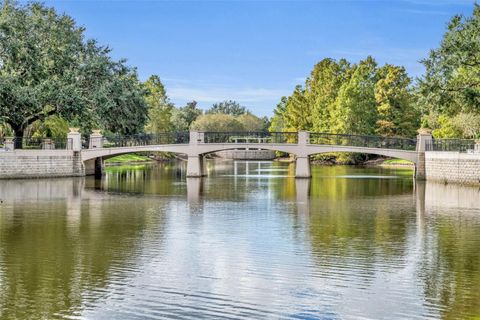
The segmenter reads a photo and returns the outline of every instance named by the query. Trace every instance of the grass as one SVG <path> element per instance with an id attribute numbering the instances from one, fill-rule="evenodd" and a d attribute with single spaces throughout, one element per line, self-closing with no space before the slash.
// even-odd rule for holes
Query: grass
<path id="1" fill-rule="evenodd" d="M 105 162 L 108 163 L 119 163 L 138 162 L 145 162 L 152 161 L 149 157 L 141 155 L 135 154 L 123 154 L 125 155 L 121 155 L 107 159 Z"/>
<path id="2" fill-rule="evenodd" d="M 388 159 L 384 161 L 383 164 L 388 165 L 413 165 L 413 163 L 407 160 L 397 159 Z"/>

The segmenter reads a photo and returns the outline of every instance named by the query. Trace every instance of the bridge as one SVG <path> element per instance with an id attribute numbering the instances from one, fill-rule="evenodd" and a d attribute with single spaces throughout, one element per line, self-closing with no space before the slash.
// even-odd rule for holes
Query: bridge
<path id="1" fill-rule="evenodd" d="M 372 154 L 407 160 L 412 162 L 415 166 L 415 177 L 424 178 L 425 149 L 431 136 L 425 135 L 420 135 L 415 139 L 392 137 L 319 133 L 301 131 L 299 132 L 175 132 L 155 135 L 144 134 L 120 137 L 119 136 L 105 137 L 98 132 L 92 134 L 87 141 L 82 141 L 79 133 L 70 133 L 68 138 L 72 140 L 72 149 L 80 153 L 86 174 L 99 174 L 103 165 L 103 161 L 107 158 L 123 154 L 139 152 L 165 152 L 187 155 L 187 177 L 200 177 L 205 175 L 203 163 L 204 157 L 213 152 L 236 149 L 254 149 L 271 150 L 294 155 L 296 164 L 295 177 L 300 178 L 311 178 L 310 163 L 310 157 L 317 154 L 337 152 Z"/>

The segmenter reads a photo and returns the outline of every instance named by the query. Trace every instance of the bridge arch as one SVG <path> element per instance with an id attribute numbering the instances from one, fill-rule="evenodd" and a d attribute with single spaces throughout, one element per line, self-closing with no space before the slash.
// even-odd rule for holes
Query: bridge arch
<path id="1" fill-rule="evenodd" d="M 308 147 L 307 155 L 312 156 L 317 154 L 328 153 L 338 153 L 342 152 L 347 153 L 354 153 L 371 154 L 383 156 L 405 160 L 412 162 L 416 165 L 419 161 L 418 157 L 418 153 L 415 151 L 400 150 L 392 149 L 386 149 L 374 148 L 360 147 L 338 146 L 330 146 L 322 145 L 316 146 L 312 145 Z"/>

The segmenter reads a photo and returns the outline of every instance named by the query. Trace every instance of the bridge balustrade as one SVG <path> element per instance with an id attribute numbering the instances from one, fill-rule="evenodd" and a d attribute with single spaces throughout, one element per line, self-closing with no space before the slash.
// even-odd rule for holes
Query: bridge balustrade
<path id="1" fill-rule="evenodd" d="M 14 149 L 33 150 L 41 150 L 39 149 L 48 150 L 63 150 L 72 149 L 72 145 L 73 143 L 72 139 L 64 138 L 48 138 L 26 137 L 14 137 L 12 138 L 3 138 L 0 142 L 0 147 L 6 148 L 8 143 L 7 139 L 13 144 Z"/>
<path id="2" fill-rule="evenodd" d="M 461 152 L 474 152 L 476 143 L 474 139 L 433 139 L 426 144 L 426 151 L 440 151 Z"/>
<path id="3" fill-rule="evenodd" d="M 380 136 L 358 135 L 341 134 L 319 133 L 309 133 L 309 144 L 349 146 L 358 147 L 379 148 L 388 149 L 411 150 L 416 150 L 417 139 L 413 139 L 396 137 L 384 137 Z"/>
<path id="4" fill-rule="evenodd" d="M 285 143 L 289 143 L 296 144 L 298 141 L 298 132 L 204 132 L 204 143 L 235 143 L 239 144 L 244 143 L 270 143 L 274 144 Z"/>
<path id="5" fill-rule="evenodd" d="M 189 132 L 165 132 L 167 133 L 153 134 L 140 134 L 125 136 L 112 136 L 90 137 L 88 148 L 103 148 L 122 147 L 145 146 L 152 145 L 175 144 L 189 144 Z"/>

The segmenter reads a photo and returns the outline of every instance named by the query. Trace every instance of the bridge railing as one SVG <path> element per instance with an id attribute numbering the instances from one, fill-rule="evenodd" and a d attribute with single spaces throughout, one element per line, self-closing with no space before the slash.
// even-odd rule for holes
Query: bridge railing
<path id="1" fill-rule="evenodd" d="M 298 132 L 203 132 L 204 143 L 235 143 L 239 144 L 264 143 L 271 143 L 275 144 L 280 143 L 291 143 L 296 144 L 298 141 Z"/>
<path id="2" fill-rule="evenodd" d="M 72 149 L 73 142 L 72 139 L 64 138 L 48 138 L 26 137 L 14 137 L 13 142 L 15 149 L 32 150 L 41 150 L 39 149 L 48 150 L 63 150 Z"/>
<path id="3" fill-rule="evenodd" d="M 473 152 L 475 149 L 475 140 L 471 139 L 434 139 L 426 144 L 426 151 L 440 151 L 461 152 Z"/>
<path id="4" fill-rule="evenodd" d="M 359 147 L 377 148 L 392 149 L 409 150 L 413 151 L 416 150 L 416 139 L 403 138 L 397 137 L 384 137 L 380 136 L 358 135 L 341 134 L 319 133 L 309 133 L 309 144 L 335 145 Z"/>
<path id="5" fill-rule="evenodd" d="M 164 132 L 166 133 L 152 134 L 140 134 L 125 136 L 112 136 L 90 137 L 88 144 L 88 148 L 99 148 L 122 147 L 147 146 L 150 145 L 177 144 L 189 144 L 189 132 Z"/>

